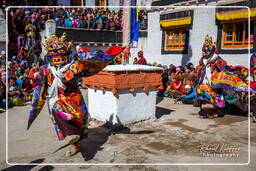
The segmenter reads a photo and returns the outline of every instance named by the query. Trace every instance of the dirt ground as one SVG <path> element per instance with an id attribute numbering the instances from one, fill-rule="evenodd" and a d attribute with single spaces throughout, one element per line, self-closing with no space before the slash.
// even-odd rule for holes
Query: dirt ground
<path id="1" fill-rule="evenodd" d="M 6 113 L 0 113 L 0 129 L 1 137 L 0 141 L 1 145 L 0 150 L 0 168 L 7 170 L 85 170 L 219 170 L 254 170 L 256 167 L 256 138 L 253 136 L 256 129 L 256 123 L 250 122 L 251 128 L 251 147 L 250 162 L 247 166 L 248 160 L 248 117 L 238 114 L 240 113 L 228 114 L 223 118 L 207 119 L 199 118 L 198 113 L 199 109 L 191 105 L 177 104 L 173 104 L 170 98 L 159 99 L 156 109 L 156 119 L 149 120 L 130 125 L 121 130 L 113 130 L 103 124 L 98 127 L 91 126 L 89 136 L 81 141 L 79 145 L 81 152 L 70 158 L 65 158 L 64 153 L 68 148 L 64 141 L 58 141 L 48 114 L 48 109 L 45 107 L 42 112 L 33 124 L 30 130 L 26 131 L 27 119 L 29 110 L 29 106 L 19 107 L 15 107 L 8 110 L 8 136 L 7 153 L 5 146 L 6 144 L 5 130 Z M 210 145 L 214 146 L 219 144 L 239 147 L 236 157 L 203 156 L 200 152 L 201 145 Z M 89 166 L 85 165 L 73 166 L 57 166 L 53 163 L 66 163 L 70 164 L 79 163 L 87 164 L 112 163 L 118 164 L 123 163 L 133 164 L 138 163 L 143 164 L 158 163 L 166 166 L 137 165 L 125 166 Z M 7 165 L 5 159 L 6 154 L 8 154 L 8 163 L 40 163 L 30 166 L 19 166 Z M 201 163 L 206 164 L 212 164 L 216 163 L 223 164 L 240 164 L 245 166 L 209 166 L 205 165 L 197 166 Z M 186 166 L 185 163 L 195 164 L 195 166 Z M 45 166 L 39 164 L 49 163 Z M 174 164 L 170 166 L 164 164 Z"/>

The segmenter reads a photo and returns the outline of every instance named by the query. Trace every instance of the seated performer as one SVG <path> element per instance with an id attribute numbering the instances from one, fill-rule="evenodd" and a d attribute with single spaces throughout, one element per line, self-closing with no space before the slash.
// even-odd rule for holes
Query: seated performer
<path id="1" fill-rule="evenodd" d="M 68 42 L 64 33 L 60 38 L 54 35 L 46 41 L 45 49 L 46 48 L 50 63 L 40 67 L 38 71 L 31 73 L 30 76 L 33 81 L 34 90 L 33 94 L 34 98 L 32 104 L 32 108 L 30 112 L 28 123 L 28 129 L 41 111 L 47 99 L 50 116 L 55 128 L 59 140 L 65 140 L 72 147 L 64 154 L 67 156 L 71 156 L 77 153 L 78 149 L 77 146 L 77 142 L 81 139 L 83 135 L 87 135 L 88 131 L 87 125 L 88 113 L 86 105 L 78 86 L 78 78 L 85 73 L 96 73 L 106 67 L 113 58 L 122 51 L 122 47 L 116 46 L 111 47 L 104 53 L 100 51 L 98 52 L 90 53 L 87 49 L 81 48 L 76 58 L 71 55 L 72 42 Z"/>

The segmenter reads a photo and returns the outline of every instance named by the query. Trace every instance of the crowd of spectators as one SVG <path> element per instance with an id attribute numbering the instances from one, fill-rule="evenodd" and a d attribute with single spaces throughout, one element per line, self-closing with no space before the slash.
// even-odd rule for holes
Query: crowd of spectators
<path id="1" fill-rule="evenodd" d="M 11 8 L 8 14 L 8 36 L 9 40 L 8 45 L 8 76 L 8 88 L 6 85 L 5 52 L 2 52 L 0 59 L 1 78 L 0 79 L 0 100 L 0 110 L 4 109 L 6 102 L 10 108 L 10 106 L 18 106 L 30 103 L 32 96 L 32 88 L 29 73 L 32 68 L 36 68 L 44 63 L 41 57 L 41 37 L 40 32 L 45 29 L 45 22 L 50 19 L 54 19 L 58 27 L 82 28 L 104 30 L 110 30 L 114 31 L 122 29 L 122 10 L 118 11 L 119 12 L 102 9 L 83 8 L 79 9 L 59 7 L 59 8 Z M 139 24 L 141 29 L 145 29 L 146 11 L 139 11 Z M 5 91 L 7 87 L 8 93 L 8 99 L 5 101 Z"/>
<path id="2" fill-rule="evenodd" d="M 147 65 L 152 66 L 163 67 L 162 78 L 162 86 L 158 90 L 158 96 L 168 97 L 172 98 L 174 103 L 192 104 L 196 107 L 199 107 L 199 102 L 195 100 L 196 96 L 196 92 L 198 87 L 200 69 L 200 65 L 195 67 L 191 62 L 184 66 L 175 66 L 171 64 L 168 68 L 168 66 L 163 66 L 155 62 L 152 64 L 148 63 Z M 240 111 L 245 114 L 248 113 L 248 92 L 239 92 L 227 89 L 223 89 L 223 96 L 226 103 L 224 110 L 227 112 L 231 112 L 235 110 Z M 256 76 L 255 78 L 256 65 L 252 66 L 249 71 L 248 68 L 241 66 L 235 66 L 227 65 L 225 68 L 225 72 L 232 74 L 234 74 L 250 87 L 251 89 L 255 90 L 256 86 Z M 251 104 L 255 105 L 256 99 L 255 93 L 251 93 Z M 252 113 L 254 113 L 256 109 L 255 107 L 251 108 Z"/>
<path id="3" fill-rule="evenodd" d="M 85 8 L 81 9 L 75 8 L 77 9 L 71 8 L 61 8 L 57 9 L 56 8 L 54 13 L 53 17 L 59 27 L 76 28 L 96 29 L 99 30 L 110 30 L 114 31 L 118 30 L 122 30 L 123 11 L 121 10 L 120 9 L 117 13 L 115 10 L 103 9 L 104 8 L 99 9 Z M 143 30 L 146 29 L 146 18 L 147 16 L 146 11 L 142 10 L 139 13 L 138 21 L 139 23 L 139 28 Z"/>
<path id="4" fill-rule="evenodd" d="M 10 107 L 13 106 L 21 106 L 31 102 L 32 96 L 32 91 L 33 91 L 29 76 L 29 73 L 32 67 L 38 66 L 42 64 L 43 62 L 40 56 L 41 52 L 41 39 L 40 32 L 42 29 L 39 22 L 37 22 L 37 15 L 33 15 L 36 9 L 10 9 L 10 11 L 8 14 L 8 52 L 7 63 L 8 75 L 6 75 L 5 61 L 6 57 L 4 52 L 1 57 L 1 77 L 0 86 L 1 90 L 0 97 L 0 109 L 4 111 L 6 104 Z M 8 92 L 8 99 L 5 99 L 5 92 L 6 88 Z M 6 85 L 6 78 L 8 78 L 8 88 Z"/>
<path id="5" fill-rule="evenodd" d="M 113 11 L 101 9 L 84 8 L 84 9 L 65 8 L 61 8 L 56 10 L 54 17 L 54 19 L 59 27 L 76 28 L 84 28 L 88 29 L 107 30 L 115 31 L 123 29 L 122 28 L 122 12 L 121 10 L 117 12 L 113 10 Z"/>
<path id="6" fill-rule="evenodd" d="M 45 22 L 50 19 L 53 19 L 56 23 L 57 27 L 76 28 L 94 29 L 99 30 L 109 30 L 113 31 L 122 30 L 123 11 L 121 10 L 118 11 L 100 8 L 96 9 L 88 8 L 66 8 L 45 8 L 17 9 L 12 9 L 10 14 L 14 16 L 14 20 L 19 20 L 18 26 L 22 24 L 31 23 L 35 25 L 40 29 L 44 29 Z M 140 15 L 138 17 L 139 29 L 144 31 L 147 27 L 147 14 L 145 10 L 140 10 L 138 14 Z M 23 27 L 19 27 L 19 29 L 24 29 Z"/>

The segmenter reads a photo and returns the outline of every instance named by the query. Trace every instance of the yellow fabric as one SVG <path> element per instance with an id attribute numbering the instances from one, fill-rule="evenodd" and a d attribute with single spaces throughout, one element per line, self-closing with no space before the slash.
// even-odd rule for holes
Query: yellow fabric
<path id="1" fill-rule="evenodd" d="M 16 106 L 21 106 L 25 105 L 25 101 L 24 103 L 23 99 L 16 97 L 11 100 L 13 105 Z"/>
<path id="2" fill-rule="evenodd" d="M 249 15 L 249 14 L 248 10 L 237 10 L 239 11 L 226 12 L 222 12 L 216 13 L 216 18 L 221 21 L 231 20 L 240 19 L 248 19 Z M 250 12 L 250 17 L 256 17 L 256 9 L 251 9 Z"/>
<path id="3" fill-rule="evenodd" d="M 170 27 L 185 25 L 187 25 L 191 24 L 191 17 L 188 17 L 184 18 L 173 19 L 167 20 L 162 20 L 161 19 L 160 24 L 163 28 Z"/>

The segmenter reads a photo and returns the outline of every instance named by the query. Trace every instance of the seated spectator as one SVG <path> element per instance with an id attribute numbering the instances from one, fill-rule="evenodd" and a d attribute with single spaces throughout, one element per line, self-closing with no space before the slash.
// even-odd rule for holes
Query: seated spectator
<path id="1" fill-rule="evenodd" d="M 4 112 L 6 107 L 6 99 L 5 101 L 6 97 L 6 87 L 4 83 L 0 80 L 0 112 Z M 1 79 L 1 75 L 0 77 Z"/>
<path id="2" fill-rule="evenodd" d="M 72 20 L 69 18 L 65 18 L 64 21 L 64 27 L 71 28 L 72 28 Z"/>
<path id="3" fill-rule="evenodd" d="M 3 50 L 0 55 L 0 65 L 5 65 L 6 63 L 6 54 L 4 50 Z"/>
<path id="4" fill-rule="evenodd" d="M 27 77 L 23 80 L 21 88 L 22 90 L 23 95 L 24 93 L 24 101 L 27 102 L 32 100 L 32 96 L 33 88 L 31 84 L 30 83 L 30 79 Z"/>
<path id="5" fill-rule="evenodd" d="M 9 84 L 8 92 L 8 96 L 12 106 L 20 106 L 25 105 L 25 102 L 23 100 L 23 96 L 21 91 L 14 78 L 11 78 Z"/>
<path id="6" fill-rule="evenodd" d="M 133 64 L 137 64 L 138 60 L 138 58 L 134 58 Z"/>
<path id="7" fill-rule="evenodd" d="M 147 62 L 143 55 L 143 51 L 139 51 L 138 53 L 138 57 L 139 59 L 137 63 L 137 64 L 142 65 L 147 65 Z"/>
<path id="8" fill-rule="evenodd" d="M 86 16 L 80 16 L 80 27 L 83 28 L 87 28 L 87 23 Z"/>
<path id="9" fill-rule="evenodd" d="M 169 91 L 170 98 L 171 97 L 177 99 L 177 98 L 181 98 L 185 93 L 186 92 L 183 84 L 182 83 L 181 79 L 180 81 L 180 76 L 177 74 L 173 74 L 172 79 L 172 81 L 170 85 L 168 86 L 167 91 Z"/>
<path id="10" fill-rule="evenodd" d="M 182 97 L 181 101 L 185 104 L 194 104 L 194 106 L 197 106 L 196 101 L 195 103 L 194 99 L 196 96 L 196 92 L 197 86 L 191 89 L 190 90 L 187 94 L 187 95 Z"/>
<path id="11" fill-rule="evenodd" d="M 162 81 L 163 91 L 166 91 L 168 84 L 169 81 L 168 76 L 168 72 L 167 67 L 164 67 L 164 68 L 163 72 L 161 76 L 162 76 Z"/>

